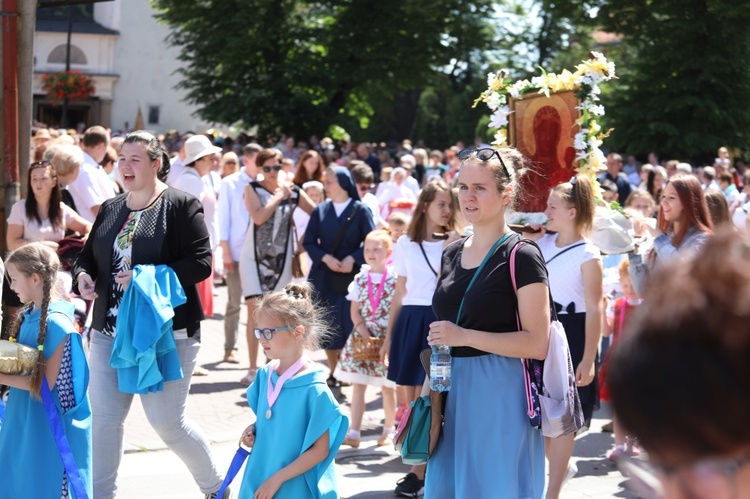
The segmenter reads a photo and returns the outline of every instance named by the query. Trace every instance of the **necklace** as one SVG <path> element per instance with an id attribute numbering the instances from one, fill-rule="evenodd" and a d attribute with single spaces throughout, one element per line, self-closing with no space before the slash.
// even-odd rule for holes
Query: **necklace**
<path id="1" fill-rule="evenodd" d="M 372 316 L 373 320 L 375 320 L 378 307 L 381 300 L 384 288 L 385 283 L 388 275 L 386 267 L 383 273 L 378 288 L 377 295 L 373 296 L 373 290 L 371 272 L 368 271 L 367 281 L 368 287 L 368 295 L 371 305 L 372 312 Z"/>
<path id="2" fill-rule="evenodd" d="M 272 407 L 278 398 L 282 388 L 286 381 L 287 381 L 296 374 L 304 367 L 305 361 L 305 357 L 300 357 L 300 358 L 281 375 L 280 375 L 275 387 L 272 385 L 272 371 L 275 371 L 278 366 L 278 362 L 272 369 L 269 369 L 268 375 L 267 398 L 268 405 L 269 407 L 266 413 L 266 419 L 270 419 L 272 416 Z"/>

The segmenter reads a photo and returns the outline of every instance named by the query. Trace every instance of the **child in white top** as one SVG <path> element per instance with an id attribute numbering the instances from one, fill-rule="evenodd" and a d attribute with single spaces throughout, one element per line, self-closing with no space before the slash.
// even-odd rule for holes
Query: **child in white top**
<path id="1" fill-rule="evenodd" d="M 386 378 L 386 367 L 379 357 L 379 348 L 374 351 L 375 357 L 366 359 L 356 358 L 353 346 L 355 339 L 368 338 L 383 340 L 387 330 L 392 300 L 395 289 L 397 278 L 393 271 L 386 263 L 392 251 L 392 243 L 389 234 L 383 230 L 375 230 L 368 234 L 364 243 L 364 257 L 367 264 L 350 285 L 347 298 L 351 303 L 351 313 L 354 329 L 347 341 L 334 374 L 337 379 L 354 384 L 351 407 L 352 417 L 349 433 L 343 444 L 357 448 L 360 444 L 360 429 L 365 406 L 365 394 L 367 386 L 381 387 L 385 417 L 383 432 L 377 442 L 378 446 L 386 445 L 392 442 L 390 435 L 394 430 L 394 423 L 396 399 L 395 393 L 396 383 Z"/>

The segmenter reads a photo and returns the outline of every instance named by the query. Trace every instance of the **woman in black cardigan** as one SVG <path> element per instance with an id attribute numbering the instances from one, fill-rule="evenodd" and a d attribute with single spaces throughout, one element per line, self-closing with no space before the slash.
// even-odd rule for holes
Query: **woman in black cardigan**
<path id="1" fill-rule="evenodd" d="M 129 193 L 109 200 L 102 205 L 84 249 L 79 256 L 74 269 L 79 292 L 86 299 L 94 300 L 90 353 L 91 378 L 90 393 L 93 416 L 94 488 L 96 497 L 115 497 L 117 472 L 122 454 L 124 422 L 134 395 L 119 390 L 117 371 L 108 365 L 116 332 L 118 310 L 125 290 L 130 282 L 134 265 L 168 265 L 175 273 L 185 292 L 187 303 L 174 308 L 173 333 L 183 375 L 181 379 L 164 383 L 163 390 L 141 394 L 141 401 L 149 421 L 162 439 L 186 464 L 203 493 L 212 498 L 223 482 L 213 461 L 208 442 L 199 429 L 185 419 L 185 407 L 191 377 L 199 349 L 200 321 L 204 318 L 196 285 L 211 274 L 211 252 L 200 201 L 188 194 L 168 187 L 163 181 L 169 172 L 169 159 L 156 138 L 147 132 L 139 131 L 127 135 L 118 158 L 124 187 Z"/>

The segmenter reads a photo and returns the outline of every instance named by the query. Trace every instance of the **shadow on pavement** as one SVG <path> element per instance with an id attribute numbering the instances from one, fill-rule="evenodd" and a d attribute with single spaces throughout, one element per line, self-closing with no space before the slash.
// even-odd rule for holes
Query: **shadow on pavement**
<path id="1" fill-rule="evenodd" d="M 243 387 L 237 382 L 226 381 L 222 382 L 204 382 L 192 384 L 190 388 L 190 394 L 207 394 L 219 392 L 235 391 Z"/>
<path id="2" fill-rule="evenodd" d="M 596 431 L 590 431 L 581 437 L 576 439 L 574 453 L 574 457 L 591 458 L 599 458 L 605 455 L 614 445 L 614 438 L 612 433 L 604 433 Z"/>

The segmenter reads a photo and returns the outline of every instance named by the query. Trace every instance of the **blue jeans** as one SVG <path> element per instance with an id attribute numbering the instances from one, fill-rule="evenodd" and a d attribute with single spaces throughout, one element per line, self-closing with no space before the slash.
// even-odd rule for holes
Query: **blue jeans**
<path id="1" fill-rule="evenodd" d="M 217 470 L 208 442 L 201 430 L 186 419 L 185 412 L 191 377 L 195 365 L 200 344 L 195 338 L 175 340 L 184 376 L 181 380 L 165 383 L 163 391 L 140 396 L 148 421 L 167 446 L 185 463 L 203 494 L 218 491 L 223 479 Z M 124 422 L 130 408 L 134 395 L 121 392 L 118 387 L 116 370 L 108 366 L 114 339 L 94 330 L 91 337 L 90 354 L 90 381 L 89 390 L 93 416 L 93 478 L 95 499 L 107 499 L 115 497 L 117 474 L 123 452 Z"/>

